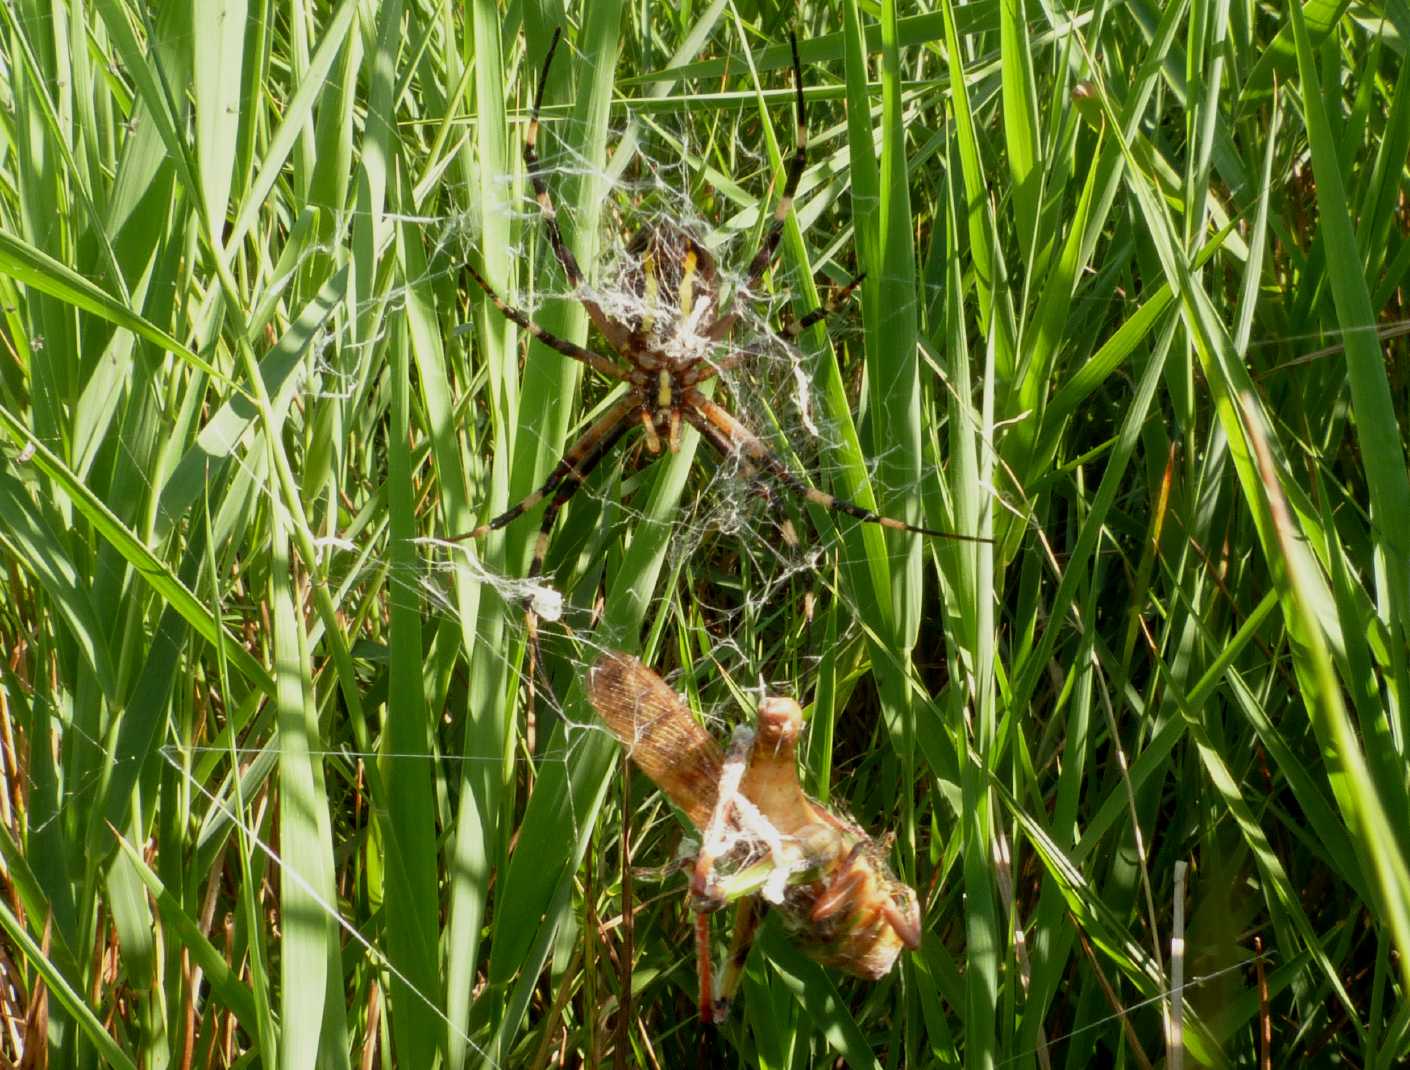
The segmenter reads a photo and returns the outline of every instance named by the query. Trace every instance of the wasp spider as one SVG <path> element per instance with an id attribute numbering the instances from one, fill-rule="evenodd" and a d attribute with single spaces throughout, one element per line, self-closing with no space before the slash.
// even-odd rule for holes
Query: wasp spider
<path id="1" fill-rule="evenodd" d="M 586 289 L 582 269 L 563 237 L 537 152 L 541 108 L 547 77 L 562 32 L 556 30 L 544 61 L 522 152 L 550 245 L 574 293 L 615 358 L 602 355 L 541 328 L 523 311 L 505 302 L 473 265 L 464 266 L 501 314 L 547 346 L 582 363 L 625 388 L 618 399 L 569 448 L 539 488 L 501 514 L 455 540 L 476 539 L 503 527 L 547 499 L 530 566 L 530 578 L 538 579 L 558 512 L 624 436 L 639 429 L 650 452 L 677 451 L 683 423 L 691 425 L 720 455 L 737 460 L 745 476 L 758 482 L 770 478 L 810 503 L 893 529 L 946 537 L 969 538 L 907 523 L 818 490 L 804 482 L 745 424 L 700 391 L 700 385 L 737 365 L 748 353 L 728 342 L 738 317 L 734 296 L 722 306 L 714 257 L 694 238 L 678 225 L 655 225 L 643 228 L 628 242 L 627 251 L 639 267 L 629 273 L 630 305 L 641 313 L 610 315 Z M 749 265 L 743 293 L 755 292 L 774 258 L 807 158 L 805 107 L 797 40 L 791 36 L 796 115 L 796 144 L 772 221 Z M 860 285 L 860 274 L 836 291 L 827 304 L 783 326 L 783 336 L 791 340 L 827 316 Z M 536 639 L 537 616 L 531 606 L 527 611 L 531 651 Z"/>

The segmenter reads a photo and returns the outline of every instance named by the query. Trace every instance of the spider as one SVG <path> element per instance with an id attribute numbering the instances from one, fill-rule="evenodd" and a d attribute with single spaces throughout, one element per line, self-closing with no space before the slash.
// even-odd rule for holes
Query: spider
<path id="1" fill-rule="evenodd" d="M 714 257 L 679 226 L 647 226 L 634 235 L 626 249 L 641 262 L 628 279 L 640 315 L 613 317 L 585 290 L 583 271 L 563 238 L 537 152 L 541 110 L 547 78 L 562 33 L 555 30 L 541 71 L 522 153 L 551 247 L 572 289 L 599 333 L 616 355 L 615 360 L 555 335 L 534 323 L 525 312 L 507 303 L 475 267 L 467 262 L 466 270 L 501 314 L 547 346 L 625 387 L 620 397 L 566 451 L 540 488 L 480 526 L 451 540 L 478 539 L 507 525 L 547 499 L 529 569 L 530 579 L 539 580 L 557 514 L 623 437 L 640 427 L 651 454 L 678 450 L 683 422 L 694 428 L 721 456 L 737 459 L 746 478 L 761 484 L 765 474 L 807 502 L 896 530 L 973 541 L 974 537 L 913 525 L 813 488 L 796 475 L 751 429 L 699 390 L 701 385 L 736 366 L 747 355 L 744 349 L 728 349 L 728 340 L 737 319 L 733 296 L 722 309 Z M 795 148 L 771 223 L 749 265 L 745 292 L 755 291 L 774 259 L 807 159 L 806 115 L 797 37 L 790 33 L 796 112 Z M 856 275 L 822 306 L 784 325 L 781 333 L 790 341 L 829 315 L 860 285 L 864 275 Z M 531 665 L 536 662 L 537 613 L 532 602 L 525 609 Z"/>
<path id="2" fill-rule="evenodd" d="M 631 655 L 608 651 L 588 671 L 588 699 L 640 769 L 684 812 L 702 836 L 691 867 L 689 902 L 694 918 L 702 1047 L 714 1048 L 713 1027 L 725 1019 L 761 915 L 760 899 L 774 906 L 794 941 L 813 959 L 868 980 L 877 981 L 889 973 L 902 949 L 920 947 L 922 924 L 915 890 L 891 874 L 884 849 L 856 825 L 809 798 L 799 786 L 795 755 L 803 717 L 796 701 L 770 696 L 759 701 L 755 730 L 738 728 L 726 751 L 691 716 L 688 707 L 656 673 Z M 737 903 L 735 926 L 723 971 L 715 975 L 710 944 L 710 915 L 732 901 Z"/>

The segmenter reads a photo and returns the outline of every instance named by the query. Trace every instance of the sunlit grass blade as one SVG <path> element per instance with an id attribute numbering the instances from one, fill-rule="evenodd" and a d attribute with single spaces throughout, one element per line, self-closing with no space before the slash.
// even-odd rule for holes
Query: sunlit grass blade
<path id="1" fill-rule="evenodd" d="M 1347 711 L 1324 637 L 1324 624 L 1312 614 L 1306 561 L 1293 553 L 1294 529 L 1257 407 L 1246 403 L 1243 414 L 1268 499 L 1272 523 L 1284 556 L 1273 572 L 1282 589 L 1284 612 L 1293 630 L 1295 665 L 1313 723 L 1329 761 L 1332 790 L 1349 827 L 1359 830 L 1359 847 L 1380 891 L 1380 912 L 1399 951 L 1403 983 L 1410 987 L 1410 874 L 1403 846 L 1404 840 L 1387 814 L 1387 803 L 1370 774 L 1361 744 Z"/>
<path id="2" fill-rule="evenodd" d="M 10 1028 L 0 1032 L 0 1062 L 24 1066 L 692 1065 L 699 1003 L 684 819 L 645 777 L 620 771 L 615 744 L 582 696 L 582 677 L 604 646 L 640 652 L 721 742 L 765 694 L 795 698 L 812 720 L 798 777 L 867 830 L 920 896 L 922 944 L 878 984 L 819 967 L 767 922 L 720 1036 L 727 1059 L 760 1067 L 1175 1064 L 1166 1014 L 1184 1008 L 1186 1065 L 1398 1065 L 1410 1058 L 1410 794 L 1405 777 L 1410 511 L 1402 372 L 1410 246 L 1403 240 L 1410 92 L 1395 15 L 1329 0 L 1256 10 L 1220 2 L 1063 9 L 1024 3 L 705 5 L 179 4 L 14 0 L 0 11 L 0 832 Z M 707 339 L 697 275 L 653 319 L 667 345 L 719 366 L 710 395 L 816 489 L 993 545 L 886 532 L 795 497 L 688 430 L 676 456 L 646 450 L 653 352 L 587 322 L 584 295 L 629 321 L 682 231 L 706 252 L 742 314 Z M 622 385 L 540 344 L 484 298 L 469 265 L 538 326 L 639 365 L 631 426 L 557 518 L 541 580 L 564 597 L 564 615 L 541 626 L 547 676 L 527 731 L 522 584 L 542 512 L 476 542 L 448 544 L 534 489 Z M 568 283 L 523 160 L 530 105 L 556 29 L 537 148 L 554 213 L 586 281 Z M 793 159 L 793 34 L 798 40 L 808 148 L 776 257 L 745 287 Z M 860 271 L 864 283 L 807 332 L 789 325 Z M 748 858 L 724 870 L 772 878 L 772 859 Z M 1174 935 L 1183 939 L 1184 991 L 1171 992 Z"/>
<path id="3" fill-rule="evenodd" d="M 1326 112 L 1311 43 L 1300 9 L 1290 11 L 1303 90 L 1303 104 L 1317 185 L 1320 231 L 1327 245 L 1328 283 L 1336 307 L 1345 352 L 1347 377 L 1369 495 L 1374 550 L 1377 560 L 1376 602 L 1390 629 L 1390 670 L 1400 696 L 1410 696 L 1410 559 L 1410 484 L 1403 441 L 1403 410 L 1397 413 L 1386 371 L 1384 356 L 1373 327 L 1375 319 L 1341 173 L 1339 154 Z M 1410 817 L 1401 786 L 1400 815 Z M 1402 720 L 1398 735 L 1410 727 Z"/>

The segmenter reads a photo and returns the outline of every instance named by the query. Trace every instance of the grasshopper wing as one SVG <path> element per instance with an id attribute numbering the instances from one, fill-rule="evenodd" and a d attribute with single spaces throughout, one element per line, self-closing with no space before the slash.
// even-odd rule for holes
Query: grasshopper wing
<path id="1" fill-rule="evenodd" d="M 656 673 L 630 654 L 608 651 L 592 666 L 587 679 L 588 698 L 612 733 L 625 745 L 630 757 L 699 830 L 709 823 L 715 804 L 724 758 L 720 746 L 693 718 L 684 702 Z"/>

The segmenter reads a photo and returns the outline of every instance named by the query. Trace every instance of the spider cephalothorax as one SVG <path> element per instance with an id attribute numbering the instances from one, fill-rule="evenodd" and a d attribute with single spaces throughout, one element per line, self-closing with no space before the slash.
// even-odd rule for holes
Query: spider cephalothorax
<path id="1" fill-rule="evenodd" d="M 710 331 L 717 326 L 718 292 L 716 263 L 711 253 L 683 228 L 668 223 L 639 229 L 628 244 L 622 276 L 610 299 L 598 297 L 627 333 L 619 353 L 628 365 L 627 374 L 648 450 L 659 454 L 663 444 L 673 452 L 678 451 L 683 417 L 689 406 L 693 385 L 716 374 L 716 351 L 722 349 L 722 339 Z"/>
<path id="2" fill-rule="evenodd" d="M 720 298 L 716 260 L 703 244 L 676 225 L 645 227 L 630 240 L 627 251 L 636 263 L 625 271 L 627 284 L 610 293 L 589 291 L 577 259 L 562 237 L 553 200 L 539 164 L 537 146 L 544 87 L 560 34 L 556 30 L 543 66 L 524 145 L 524 158 L 550 244 L 570 286 L 615 359 L 549 333 L 500 297 L 473 264 L 465 268 L 502 314 L 551 348 L 587 365 L 625 388 L 619 397 L 568 449 L 540 488 L 500 515 L 455 539 L 476 538 L 503 527 L 547 499 L 529 571 L 538 578 L 546 555 L 549 537 L 560 509 L 623 436 L 639 427 L 652 454 L 678 448 L 683 423 L 692 426 L 722 456 L 734 458 L 746 479 L 776 481 L 812 504 L 897 530 L 967 539 L 971 537 L 910 524 L 813 488 L 801 479 L 752 431 L 697 387 L 732 368 L 748 356 L 748 350 L 729 341 L 739 315 L 734 306 L 754 293 L 772 263 L 806 163 L 806 133 L 801 64 L 796 40 L 791 40 L 796 104 L 796 145 L 770 226 L 748 266 L 745 280 L 724 303 Z M 857 275 L 825 305 L 785 325 L 779 333 L 792 340 L 833 311 L 862 281 Z M 532 656 L 536 641 L 536 617 L 531 605 L 526 614 Z"/>

